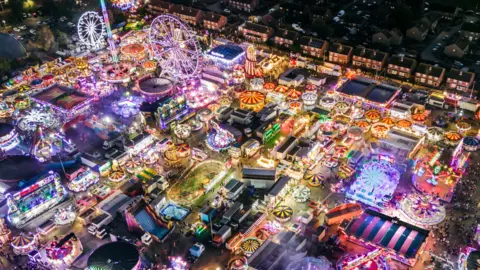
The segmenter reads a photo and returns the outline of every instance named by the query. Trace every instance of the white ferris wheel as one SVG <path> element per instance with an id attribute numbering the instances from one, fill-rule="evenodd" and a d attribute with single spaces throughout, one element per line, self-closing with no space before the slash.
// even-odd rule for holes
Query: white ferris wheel
<path id="1" fill-rule="evenodd" d="M 104 41 L 104 37 L 106 33 L 106 28 L 103 20 L 97 12 L 91 11 L 87 11 L 81 16 L 78 22 L 77 27 L 77 31 L 81 42 L 86 45 L 90 47 L 97 47 Z"/>
<path id="2" fill-rule="evenodd" d="M 200 48 L 192 29 L 177 17 L 172 15 L 160 15 L 153 20 L 150 28 L 149 39 L 156 58 L 161 66 L 161 72 L 160 76 L 169 75 L 173 80 L 182 79 L 186 79 L 196 74 L 199 67 Z"/>

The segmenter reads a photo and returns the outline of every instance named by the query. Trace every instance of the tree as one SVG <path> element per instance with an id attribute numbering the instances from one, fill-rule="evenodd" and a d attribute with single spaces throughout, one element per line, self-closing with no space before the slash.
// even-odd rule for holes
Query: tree
<path id="1" fill-rule="evenodd" d="M 68 45 L 68 35 L 66 33 L 59 30 L 58 29 L 55 33 L 56 41 L 57 41 L 59 46 L 64 46 Z"/>
<path id="2" fill-rule="evenodd" d="M 393 11 L 391 19 L 392 19 L 391 23 L 393 23 L 393 27 L 398 28 L 403 32 L 412 27 L 414 18 L 413 14 L 411 10 L 411 9 L 404 5 L 399 5 L 397 6 L 396 6 L 394 11 Z"/>
<path id="3" fill-rule="evenodd" d="M 43 26 L 38 30 L 37 35 L 35 41 L 37 47 L 46 51 L 49 51 L 54 48 L 55 44 L 55 38 L 52 32 L 48 26 Z"/>
<path id="4" fill-rule="evenodd" d="M 333 30 L 321 19 L 318 19 L 314 20 L 311 27 L 313 32 L 316 32 L 319 36 L 324 37 L 328 37 L 332 35 L 333 34 Z"/>
<path id="5" fill-rule="evenodd" d="M 7 72 L 9 72 L 11 68 L 9 60 L 5 58 L 1 58 L 0 61 L 0 76 L 3 76 L 7 74 Z"/>
<path id="6" fill-rule="evenodd" d="M 22 12 L 23 14 L 24 10 L 23 0 L 10 0 L 8 3 L 8 5 L 9 9 L 10 7 L 12 20 L 17 22 L 21 21 L 22 17 Z"/>

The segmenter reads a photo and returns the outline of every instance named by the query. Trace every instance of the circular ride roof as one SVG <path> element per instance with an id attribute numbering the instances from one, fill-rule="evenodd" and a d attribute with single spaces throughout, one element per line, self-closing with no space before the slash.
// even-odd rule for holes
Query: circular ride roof
<path id="1" fill-rule="evenodd" d="M 134 245 L 124 242 L 111 242 L 97 248 L 89 257 L 88 260 L 88 267 L 94 268 L 114 270 L 127 270 L 132 269 L 136 266 L 140 259 L 139 253 L 137 249 Z"/>

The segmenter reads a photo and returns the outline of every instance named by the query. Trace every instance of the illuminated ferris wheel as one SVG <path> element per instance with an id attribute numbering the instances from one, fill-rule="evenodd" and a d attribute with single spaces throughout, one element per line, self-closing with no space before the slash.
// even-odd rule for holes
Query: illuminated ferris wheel
<path id="1" fill-rule="evenodd" d="M 92 11 L 88 11 L 83 14 L 80 18 L 77 25 L 77 29 L 78 35 L 82 43 L 90 47 L 97 47 L 104 41 L 104 37 L 106 33 L 106 28 L 103 20 L 97 12 Z"/>
<path id="2" fill-rule="evenodd" d="M 158 60 L 161 67 L 161 75 L 168 75 L 175 79 L 186 79 L 197 73 L 199 65 L 200 49 L 199 45 L 193 32 L 190 27 L 180 20 L 178 17 L 170 15 L 160 15 L 153 20 L 150 30 L 149 37 L 155 56 Z"/>

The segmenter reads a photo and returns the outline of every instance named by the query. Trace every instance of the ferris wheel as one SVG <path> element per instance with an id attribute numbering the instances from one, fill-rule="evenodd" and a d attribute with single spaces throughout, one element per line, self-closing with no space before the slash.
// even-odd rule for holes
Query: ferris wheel
<path id="1" fill-rule="evenodd" d="M 152 48 L 161 68 L 161 75 L 168 75 L 175 79 L 185 79 L 190 77 L 196 73 L 199 66 L 200 48 L 195 36 L 190 27 L 183 22 L 178 17 L 171 15 L 160 15 L 153 20 L 150 30 L 149 37 Z"/>
<path id="2" fill-rule="evenodd" d="M 104 37 L 106 33 L 106 28 L 103 20 L 97 12 L 92 11 L 88 11 L 83 14 L 80 18 L 77 25 L 77 29 L 78 35 L 82 43 L 90 47 L 96 47 L 104 41 Z"/>

